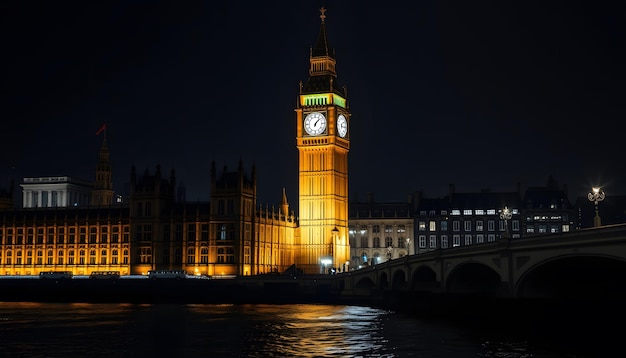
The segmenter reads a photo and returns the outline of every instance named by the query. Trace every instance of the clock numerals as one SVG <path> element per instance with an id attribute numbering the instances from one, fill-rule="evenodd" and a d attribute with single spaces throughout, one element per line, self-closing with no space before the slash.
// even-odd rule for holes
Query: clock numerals
<path id="1" fill-rule="evenodd" d="M 327 124 L 326 122 L 326 118 L 323 113 L 317 112 L 313 112 L 308 114 L 305 118 L 304 123 L 304 128 L 307 134 L 315 136 L 324 133 Z"/>
<path id="2" fill-rule="evenodd" d="M 344 138 L 347 134 L 347 122 L 346 117 L 342 114 L 340 114 L 337 118 L 337 131 L 340 137 Z"/>

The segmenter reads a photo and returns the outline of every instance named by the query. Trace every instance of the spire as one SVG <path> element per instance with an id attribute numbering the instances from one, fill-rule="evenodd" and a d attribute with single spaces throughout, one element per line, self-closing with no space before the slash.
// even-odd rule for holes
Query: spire
<path id="1" fill-rule="evenodd" d="M 98 162 L 96 168 L 96 177 L 94 183 L 94 189 L 92 193 L 91 200 L 91 205 L 111 205 L 113 202 L 112 173 L 106 138 L 106 125 L 104 123 L 96 133 L 96 136 L 103 132 L 103 137 L 101 146 L 98 157 Z"/>
<path id="2" fill-rule="evenodd" d="M 337 86 L 336 60 L 334 50 L 332 51 L 327 38 L 326 25 L 326 7 L 320 8 L 320 16 L 321 22 L 319 32 L 315 46 L 310 48 L 310 60 L 309 77 L 303 87 L 301 84 L 300 93 L 322 93 L 333 92 L 341 95 L 345 97 L 341 88 Z"/>
<path id="3" fill-rule="evenodd" d="M 281 205 L 282 213 L 283 215 L 288 216 L 289 212 L 289 205 L 287 201 L 286 192 L 285 188 L 283 188 L 282 195 L 282 200 Z"/>
<path id="4" fill-rule="evenodd" d="M 311 55 L 312 57 L 325 56 L 334 57 L 334 54 L 330 54 L 330 47 L 328 42 L 326 33 L 325 20 L 326 16 L 325 13 L 327 10 L 322 6 L 319 11 L 320 11 L 320 15 L 321 23 L 320 29 L 315 47 L 312 50 Z"/>

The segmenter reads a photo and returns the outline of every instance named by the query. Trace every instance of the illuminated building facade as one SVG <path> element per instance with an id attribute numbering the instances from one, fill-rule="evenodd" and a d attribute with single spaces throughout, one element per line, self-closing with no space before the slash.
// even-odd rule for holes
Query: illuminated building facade
<path id="1" fill-rule="evenodd" d="M 297 146 L 299 154 L 299 184 L 300 242 L 296 251 L 296 265 L 308 273 L 321 273 L 332 267 L 343 271 L 349 266 L 350 252 L 348 233 L 348 155 L 350 143 L 350 115 L 348 108 L 345 88 L 338 87 L 335 56 L 327 41 L 325 22 L 325 9 L 322 7 L 320 32 L 315 46 L 311 48 L 309 75 L 307 82 L 301 85 L 296 110 Z"/>
<path id="2" fill-rule="evenodd" d="M 425 253 L 436 250 L 475 245 L 492 242 L 508 237 L 514 240 L 533 236 L 567 232 L 575 229 L 577 208 L 569 203 L 567 186 L 559 187 L 554 179 L 550 176 L 546 186 L 530 187 L 523 189 L 519 184 L 516 191 L 504 192 L 495 192 L 488 190 L 477 192 L 457 192 L 454 185 L 450 185 L 450 190 L 447 196 L 439 198 L 426 198 L 421 191 L 409 196 L 409 200 L 404 203 L 376 203 L 370 193 L 366 202 L 354 201 L 350 203 L 350 227 L 353 269 L 381 262 L 389 258 L 400 258 L 406 253 L 411 255 Z M 400 238 L 411 238 L 406 249 Z M 502 214 L 505 209 L 510 213 L 510 218 L 505 219 Z M 586 218 L 593 218 L 592 210 L 587 210 Z M 582 204 L 589 206 L 588 200 Z"/>
<path id="3" fill-rule="evenodd" d="M 337 86 L 334 54 L 330 50 L 326 36 L 324 8 L 321 8 L 321 28 L 316 45 L 311 49 L 309 77 L 305 84 L 301 84 L 296 108 L 297 148 L 299 155 L 299 194 L 300 220 L 290 209 L 284 190 L 278 207 L 261 206 L 257 203 L 256 170 L 246 173 L 241 162 L 236 170 L 230 172 L 226 167 L 218 173 L 214 162 L 211 167 L 210 202 L 187 203 L 177 196 L 175 171 L 164 176 L 159 165 L 154 172 L 139 174 L 132 167 L 130 178 L 130 194 L 127 200 L 115 200 L 105 131 L 95 173 L 95 181 L 81 181 L 79 189 L 76 180 L 68 177 L 50 178 L 26 178 L 22 185 L 25 207 L 0 209 L 0 273 L 10 275 L 35 275 L 43 271 L 70 271 L 77 275 L 88 275 L 94 271 L 118 271 L 122 274 L 145 274 L 152 269 L 184 269 L 188 274 L 209 275 L 253 275 L 288 271 L 319 274 L 333 267 L 342 272 L 348 269 L 350 254 L 348 226 L 348 163 L 350 114 L 348 110 L 345 88 L 341 89 Z"/>
<path id="4" fill-rule="evenodd" d="M 351 252 L 350 269 L 357 269 L 381 263 L 388 260 L 400 258 L 414 253 L 414 220 L 411 202 L 401 203 L 376 203 L 371 192 L 365 202 L 354 201 L 350 203 L 350 227 L 349 231 Z"/>

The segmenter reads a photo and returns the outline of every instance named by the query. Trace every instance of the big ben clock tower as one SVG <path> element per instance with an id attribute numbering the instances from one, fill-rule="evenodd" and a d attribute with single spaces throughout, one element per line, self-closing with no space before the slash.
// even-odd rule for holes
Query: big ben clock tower
<path id="1" fill-rule="evenodd" d="M 346 90 L 338 87 L 334 52 L 329 47 L 326 35 L 325 20 L 326 10 L 323 6 L 320 10 L 321 27 L 315 47 L 311 48 L 309 76 L 305 84 L 300 83 L 300 91 L 296 108 L 297 132 L 297 147 L 299 154 L 299 176 L 300 246 L 296 253 L 296 263 L 306 274 L 325 273 L 334 268 L 343 272 L 348 269 L 350 255 L 348 235 L 348 162 L 350 122 L 350 115 L 347 104 Z"/>

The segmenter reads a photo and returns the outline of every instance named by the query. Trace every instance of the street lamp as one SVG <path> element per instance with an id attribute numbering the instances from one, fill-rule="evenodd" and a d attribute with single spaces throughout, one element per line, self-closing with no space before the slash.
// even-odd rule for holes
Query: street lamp
<path id="1" fill-rule="evenodd" d="M 406 239 L 407 251 L 407 256 L 410 255 L 410 249 L 411 239 L 409 238 Z"/>
<path id="2" fill-rule="evenodd" d="M 322 260 L 321 258 L 322 268 L 322 273 L 324 274 L 328 273 L 326 268 L 332 264 L 332 260 L 328 258 L 323 258 Z"/>
<path id="3" fill-rule="evenodd" d="M 392 247 L 391 245 L 387 247 L 387 259 L 390 260 L 391 260 L 392 256 L 393 246 Z"/>
<path id="4" fill-rule="evenodd" d="M 598 227 L 601 226 L 601 219 L 599 215 L 598 204 L 599 202 L 604 200 L 605 198 L 605 192 L 600 189 L 602 188 L 597 187 L 593 187 L 591 192 L 588 193 L 588 197 L 589 201 L 593 202 L 595 206 L 595 208 L 594 227 Z"/>
<path id="5" fill-rule="evenodd" d="M 337 251 L 335 247 L 338 243 L 338 238 L 339 230 L 335 226 L 332 230 L 332 236 L 331 241 L 332 239 L 331 250 L 331 258 L 333 266 L 333 269 L 337 267 L 337 261 L 336 263 L 337 256 L 341 256 L 341 253 L 336 253 L 336 250 Z"/>
<path id="6" fill-rule="evenodd" d="M 504 220 L 505 228 L 505 232 L 504 237 L 508 239 L 509 238 L 508 225 L 507 221 L 511 219 L 512 218 L 512 214 L 510 210 L 505 205 L 504 209 L 501 210 L 500 215 L 500 219 L 503 220 Z"/>

